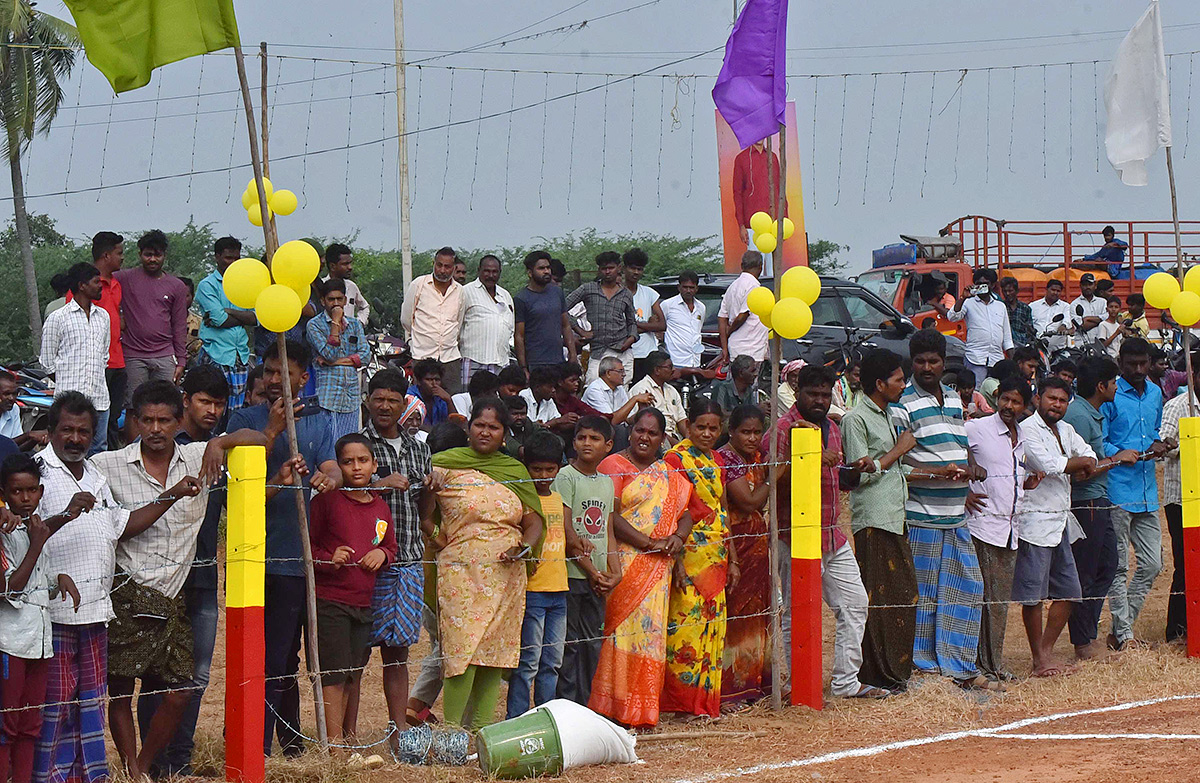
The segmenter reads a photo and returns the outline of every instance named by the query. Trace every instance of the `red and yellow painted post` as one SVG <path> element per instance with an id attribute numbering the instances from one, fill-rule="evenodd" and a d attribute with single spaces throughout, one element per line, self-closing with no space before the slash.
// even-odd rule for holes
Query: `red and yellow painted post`
<path id="1" fill-rule="evenodd" d="M 230 451 L 228 462 L 226 569 L 226 780 L 244 783 L 263 783 L 265 776 L 263 745 L 265 710 L 264 594 L 265 588 L 265 504 L 266 456 L 264 447 L 238 447 Z"/>
<path id="2" fill-rule="evenodd" d="M 1179 425 L 1181 481 L 1182 535 L 1185 565 L 1185 596 L 1187 625 L 1189 630 L 1187 645 L 1188 657 L 1200 657 L 1200 418 L 1180 418 Z"/>
<path id="3" fill-rule="evenodd" d="M 803 704 L 819 710 L 823 705 L 821 586 L 821 434 L 818 429 L 796 428 L 791 430 L 791 621 L 792 668 L 791 675 L 791 701 L 793 705 Z"/>

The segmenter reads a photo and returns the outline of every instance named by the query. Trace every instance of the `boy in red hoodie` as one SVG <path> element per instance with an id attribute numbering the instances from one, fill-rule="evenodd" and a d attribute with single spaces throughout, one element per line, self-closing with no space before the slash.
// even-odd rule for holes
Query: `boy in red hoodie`
<path id="1" fill-rule="evenodd" d="M 310 511 L 310 538 L 314 565 L 318 620 L 318 646 L 322 670 L 322 688 L 329 741 L 337 744 L 356 733 L 356 716 L 347 716 L 347 704 L 357 704 L 362 671 L 367 660 L 372 624 L 371 600 L 377 573 L 394 560 L 397 546 L 391 513 L 385 500 L 366 489 L 378 467 L 368 439 L 354 432 L 339 439 L 334 448 L 341 472 L 343 489 L 314 496 Z"/>

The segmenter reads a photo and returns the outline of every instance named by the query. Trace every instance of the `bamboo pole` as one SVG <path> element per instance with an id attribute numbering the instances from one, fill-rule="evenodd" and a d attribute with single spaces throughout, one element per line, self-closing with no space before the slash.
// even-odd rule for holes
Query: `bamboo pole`
<path id="1" fill-rule="evenodd" d="M 1180 226 L 1178 215 L 1176 189 L 1171 148 L 1168 144 L 1165 150 L 1171 200 L 1172 214 L 1177 260 L 1177 274 L 1182 287 L 1184 276 L 1183 257 Z M 1195 407 L 1195 397 L 1198 392 L 1192 388 L 1195 384 L 1194 379 L 1191 353 L 1190 330 L 1189 326 L 1183 326 L 1183 343 L 1188 389 L 1188 415 L 1193 418 L 1196 414 Z"/>
<path id="2" fill-rule="evenodd" d="M 413 275 L 412 262 L 409 173 L 406 112 L 406 71 L 404 59 L 404 43 L 403 0 L 394 0 L 394 20 L 398 149 L 398 200 L 403 289 L 406 294 L 411 284 Z"/>
<path id="3" fill-rule="evenodd" d="M 779 416 L 777 391 L 779 386 L 781 351 L 779 337 L 769 339 L 771 370 L 771 401 L 769 430 L 771 434 L 769 454 L 770 467 L 768 529 L 769 541 L 769 573 L 771 585 L 771 635 L 772 685 L 771 691 L 772 709 L 778 710 L 782 709 L 782 699 L 784 664 L 781 615 L 782 609 L 782 590 L 780 569 L 776 549 L 779 540 L 778 477 L 779 447 L 776 427 Z M 772 142 L 770 136 L 766 140 L 768 186 L 775 214 L 779 215 L 779 189 L 773 178 L 773 168 L 770 164 L 772 152 Z M 778 242 L 772 260 L 773 281 L 775 296 L 778 301 L 781 276 L 778 269 L 782 242 Z M 781 165 L 780 180 L 784 179 Z"/>
<path id="4" fill-rule="evenodd" d="M 320 665 L 316 639 L 316 610 L 315 587 L 304 492 L 295 492 L 306 579 L 307 615 L 308 619 L 306 653 L 307 666 L 313 685 L 318 739 L 322 752 L 328 752 L 328 740 L 325 722 L 325 711 L 319 676 Z M 235 47 L 235 57 L 244 107 L 247 119 L 251 158 L 262 217 L 265 243 L 264 261 L 269 267 L 277 242 L 267 215 L 267 202 L 263 180 L 263 163 L 260 156 L 252 106 L 243 53 L 240 47 Z M 287 432 L 291 456 L 298 455 L 298 442 L 296 432 L 285 337 L 281 332 L 277 337 L 283 385 L 287 391 L 284 408 Z"/>

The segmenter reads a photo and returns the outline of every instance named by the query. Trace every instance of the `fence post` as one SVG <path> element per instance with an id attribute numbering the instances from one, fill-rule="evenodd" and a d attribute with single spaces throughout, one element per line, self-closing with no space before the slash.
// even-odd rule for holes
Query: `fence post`
<path id="1" fill-rule="evenodd" d="M 1188 417 L 1179 420 L 1181 483 L 1182 524 L 1182 536 L 1185 564 L 1185 598 L 1187 623 L 1189 631 L 1187 645 L 1188 657 L 1200 657 L 1200 418 Z"/>
<path id="2" fill-rule="evenodd" d="M 226 780 L 242 783 L 265 783 L 265 761 L 263 751 L 265 708 L 264 595 L 265 587 L 265 503 L 266 457 L 264 447 L 238 447 L 230 451 L 228 459 L 226 563 Z"/>
<path id="3" fill-rule="evenodd" d="M 821 434 L 818 429 L 794 428 L 791 432 L 791 617 L 792 670 L 791 675 L 791 704 L 802 704 L 820 710 L 823 705 L 821 585 Z"/>

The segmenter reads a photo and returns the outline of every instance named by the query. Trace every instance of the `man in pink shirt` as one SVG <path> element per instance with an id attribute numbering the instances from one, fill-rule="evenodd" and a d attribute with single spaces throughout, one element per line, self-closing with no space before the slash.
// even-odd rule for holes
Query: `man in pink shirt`
<path id="1" fill-rule="evenodd" d="M 163 269 L 168 242 L 165 233 L 155 228 L 138 239 L 140 267 L 116 271 L 114 278 L 121 288 L 124 325 L 121 341 L 124 352 L 127 380 L 126 405 L 130 402 L 133 392 L 145 381 L 161 379 L 176 383 L 181 379 L 187 360 L 186 341 L 189 292 L 177 277 L 167 274 Z M 127 425 L 127 436 L 132 439 Z"/>

